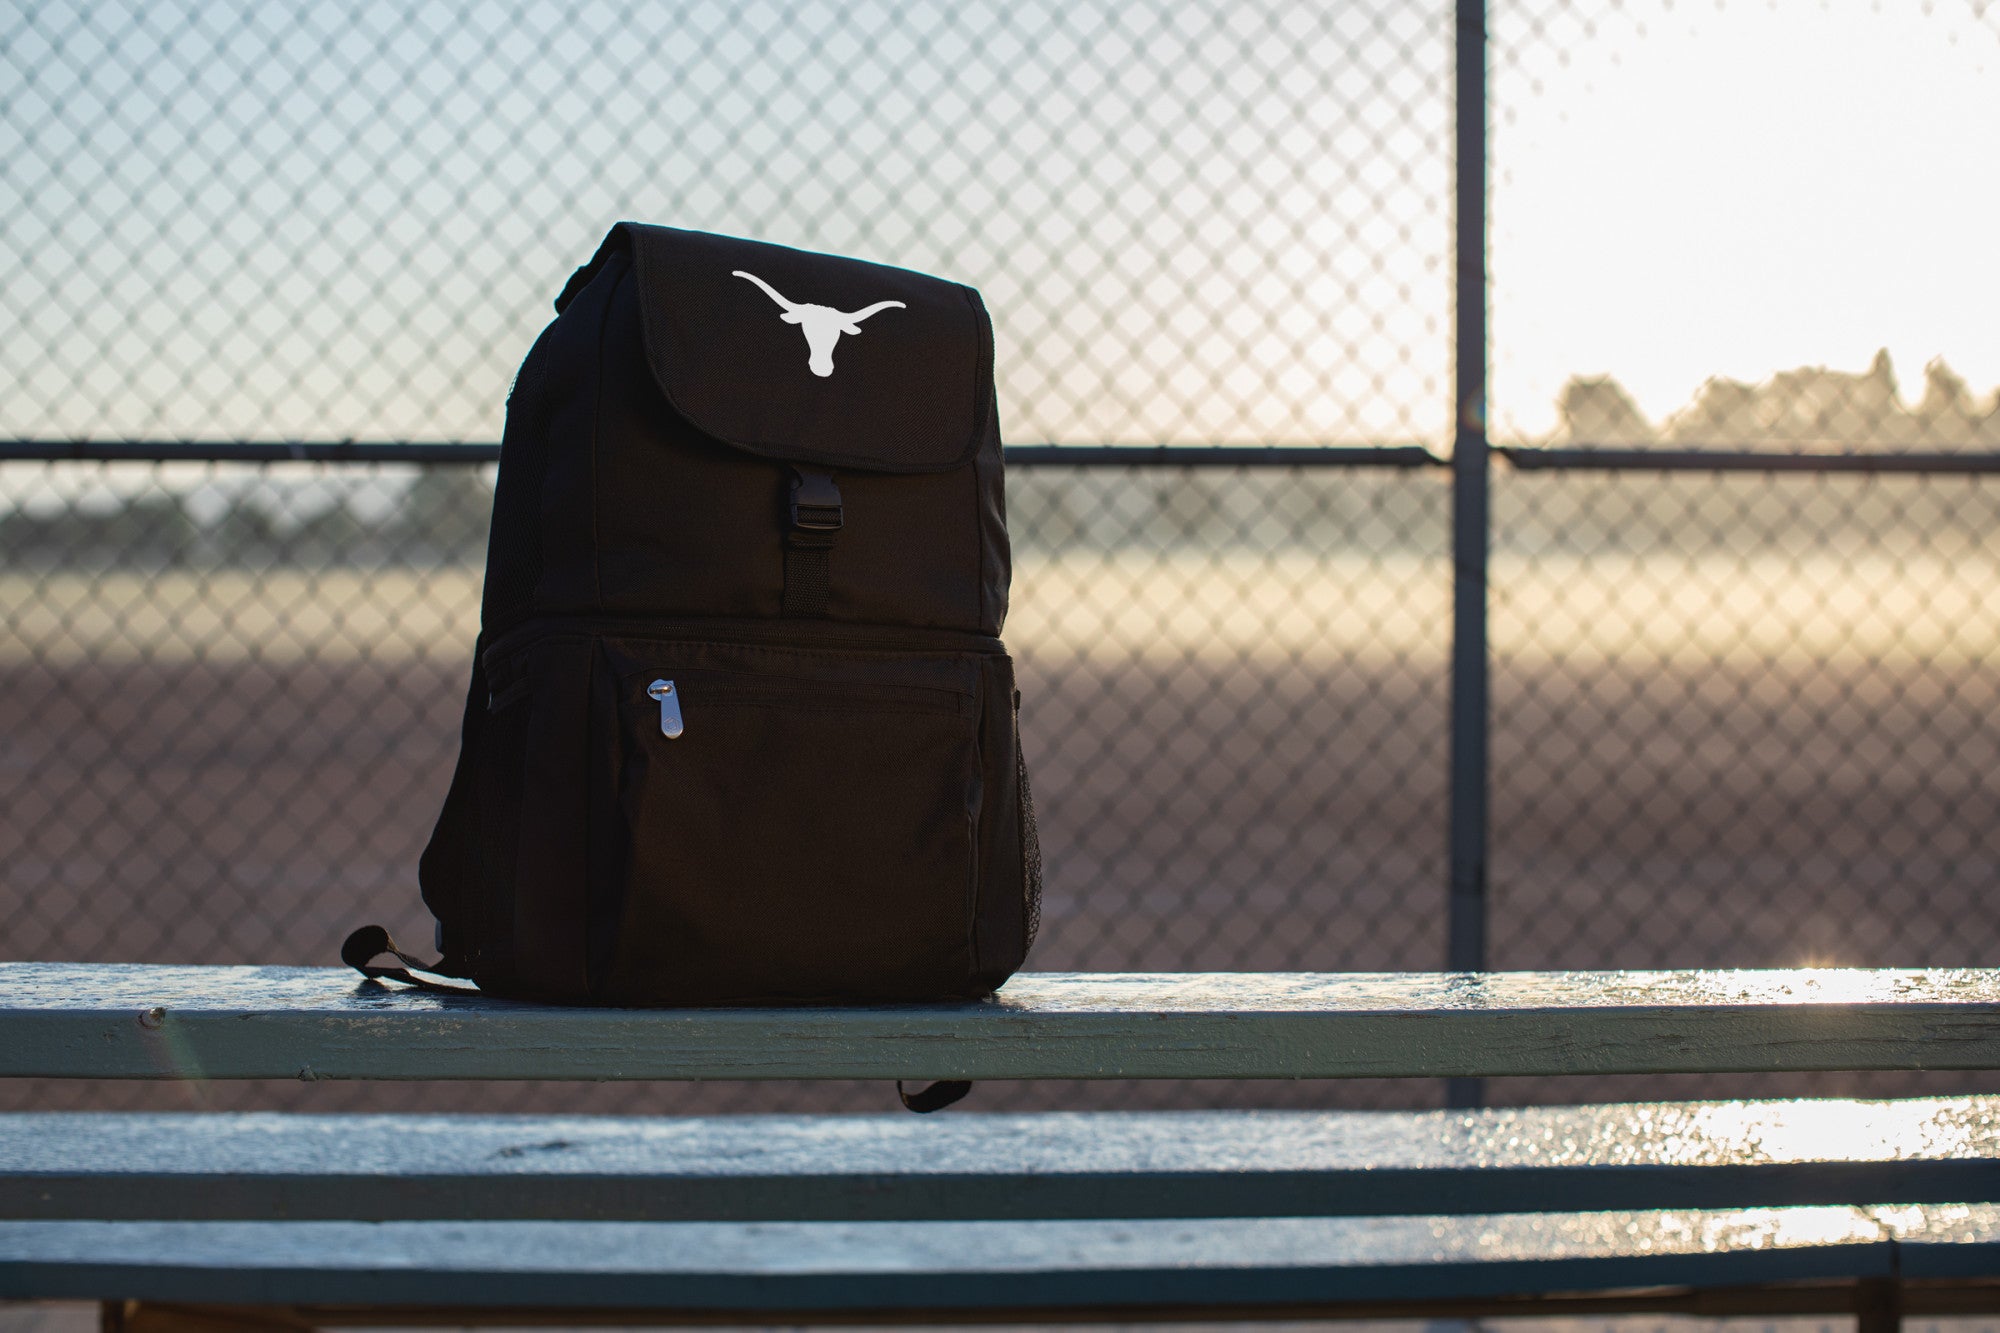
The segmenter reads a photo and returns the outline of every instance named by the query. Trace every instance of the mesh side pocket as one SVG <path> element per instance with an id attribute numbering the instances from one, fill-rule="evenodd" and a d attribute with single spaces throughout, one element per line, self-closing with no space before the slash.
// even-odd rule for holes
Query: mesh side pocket
<path id="1" fill-rule="evenodd" d="M 1026 918 L 1023 952 L 1031 951 L 1041 922 L 1042 876 L 1042 856 L 1038 837 L 1034 805 L 1025 762 L 1019 740 L 1017 695 L 1015 731 L 1017 766 L 1017 797 L 1019 803 L 1024 895 Z"/>

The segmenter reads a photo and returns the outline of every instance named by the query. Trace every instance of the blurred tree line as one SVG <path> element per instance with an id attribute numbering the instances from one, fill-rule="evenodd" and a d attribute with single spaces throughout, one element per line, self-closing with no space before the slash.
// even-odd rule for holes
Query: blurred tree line
<path id="1" fill-rule="evenodd" d="M 1791 553 L 1879 549 L 1885 541 L 1937 551 L 1982 551 L 2000 516 L 2000 476 L 1776 473 L 1516 471 L 1496 462 L 1492 538 L 1496 554 Z M 1010 530 L 1017 555 L 1027 558 L 1097 551 L 1178 554 L 1304 550 L 1322 553 L 1449 557 L 1451 481 L 1445 468 L 1016 467 L 1009 477 Z M 324 481 L 308 503 L 287 505 L 285 487 L 272 481 L 195 495 L 156 485 L 110 500 L 101 489 L 73 504 L 17 506 L 0 513 L 0 559 L 12 569 L 208 566 L 366 567 L 482 564 L 492 499 L 490 468 L 439 463 L 418 469 L 410 482 L 366 505 L 328 501 Z"/>
<path id="2" fill-rule="evenodd" d="M 176 488 L 158 484 L 118 498 L 99 488 L 74 503 L 18 505 L 0 513 L 0 558 L 9 567 L 348 566 L 482 564 L 492 501 L 488 467 L 433 463 L 417 469 L 414 480 L 365 506 L 327 498 L 328 484 L 316 478 L 291 485 L 265 478 L 253 485 Z M 287 504 L 287 496 L 296 493 L 301 503 Z"/>

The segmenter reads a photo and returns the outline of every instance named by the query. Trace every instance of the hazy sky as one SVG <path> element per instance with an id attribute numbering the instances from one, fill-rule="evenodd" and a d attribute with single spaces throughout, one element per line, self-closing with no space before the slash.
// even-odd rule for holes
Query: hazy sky
<path id="1" fill-rule="evenodd" d="M 980 285 L 997 320 L 1004 429 L 1013 441 L 1443 440 L 1449 423 L 1451 18 L 1448 4 L 1331 0 L 1312 5 L 1076 2 L 683 4 L 361 2 L 339 6 L 133 1 L 11 7 L 0 15 L 0 434 L 495 439 L 508 379 L 567 273 L 622 216 L 742 234 L 934 270 Z M 1543 434 L 1569 374 L 1615 373 L 1656 417 L 1686 402 L 1709 373 L 1752 379 L 1814 362 L 1859 370 L 1886 344 L 1910 387 L 1941 353 L 1983 392 L 2000 383 L 2000 261 L 1989 235 L 2000 195 L 1989 146 L 2000 126 L 2000 11 L 1972 0 L 1494 3 L 1494 414 L 1502 431 Z"/>
<path id="2" fill-rule="evenodd" d="M 1708 374 L 1755 380 L 1802 364 L 1864 370 L 1877 347 L 1889 348 L 1908 398 L 1920 391 L 1923 364 L 1941 354 L 1982 393 L 2000 383 L 2000 6 L 1949 0 L 1797 0 L 1719 5 L 1711 2 L 1577 5 L 1597 14 L 1594 34 L 1558 20 L 1540 40 L 1519 20 L 1498 25 L 1494 170 L 1496 411 L 1530 435 L 1550 428 L 1554 394 L 1569 373 L 1615 373 L 1655 419 L 1683 404 Z"/>

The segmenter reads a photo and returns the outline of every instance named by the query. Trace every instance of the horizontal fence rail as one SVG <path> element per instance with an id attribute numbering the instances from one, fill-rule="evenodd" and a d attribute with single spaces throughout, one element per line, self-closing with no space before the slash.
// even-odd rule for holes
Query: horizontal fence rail
<path id="1" fill-rule="evenodd" d="M 1716 448 L 1602 448 L 1587 446 L 1573 447 L 1508 447 L 1495 450 L 1519 471 L 1710 471 L 1972 475 L 2000 472 L 2000 453 L 1968 452 L 1883 451 L 1857 452 L 1814 451 L 1793 453 L 1775 451 Z"/>
<path id="2" fill-rule="evenodd" d="M 0 440 L 0 461 L 142 461 L 165 462 L 493 463 L 499 461 L 501 445 L 491 442 L 229 441 L 204 442 Z M 1218 445 L 1141 446 L 1028 444 L 1005 446 L 1006 462 L 1026 466 L 1156 466 L 1216 468 L 1322 466 L 1421 467 L 1440 465 L 1445 461 L 1421 445 L 1234 446 Z"/>
<path id="3" fill-rule="evenodd" d="M 2000 472 L 2000 452 L 1784 452 L 1726 447 L 1625 449 L 1584 445 L 1575 447 L 1495 446 L 1493 452 L 1519 471 L 1713 471 L 1976 475 Z M 152 462 L 492 464 L 500 459 L 500 444 L 489 442 L 292 441 L 0 440 L 0 461 Z M 1006 463 L 1017 466 L 1228 468 L 1357 467 L 1448 468 L 1451 459 L 1416 444 L 1292 446 L 1018 444 L 1004 447 Z"/>

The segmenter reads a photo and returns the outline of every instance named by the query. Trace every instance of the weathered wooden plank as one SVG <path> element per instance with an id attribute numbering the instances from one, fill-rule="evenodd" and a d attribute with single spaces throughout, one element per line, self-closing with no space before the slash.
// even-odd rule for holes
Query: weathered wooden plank
<path id="1" fill-rule="evenodd" d="M 784 1009 L 589 1010 L 425 994 L 367 982 L 342 969 L 224 968 L 0 963 L 0 1076 L 301 1079 L 1256 1078 L 1525 1075 L 1661 1072 L 2000 1068 L 2000 970 L 1976 970 L 1486 974 L 1055 974 L 1019 976 L 992 1000 L 966 1004 Z"/>
<path id="2" fill-rule="evenodd" d="M 732 1223 L 506 1222 L 462 1223 L 0 1222 L 0 1299 L 130 1299 L 245 1304 L 350 1304 L 655 1308 L 811 1312 L 1175 1308 L 1457 1298 L 1666 1286 L 1696 1288 L 1889 1276 L 1893 1257 L 1882 1226 L 1856 1208 L 1805 1208 L 1702 1212 L 1510 1215 L 1505 1217 L 989 1222 Z"/>
<path id="3" fill-rule="evenodd" d="M 1866 1210 L 1896 1244 L 1900 1272 L 1914 1280 L 1994 1279 L 2000 1276 L 2000 1207 L 1983 1202 L 1966 1204 L 1883 1206 Z"/>
<path id="4" fill-rule="evenodd" d="M 1020 1219 L 1503 1213 L 1885 1202 L 2000 1202 L 2000 1097 L 1892 1101 L 1754 1102 L 1533 1108 L 1460 1112 L 1055 1113 L 1035 1115 L 670 1118 L 45 1113 L 0 1115 L 0 1217 L 53 1219 L 272 1220 L 534 1219 L 665 1220 Z"/>

